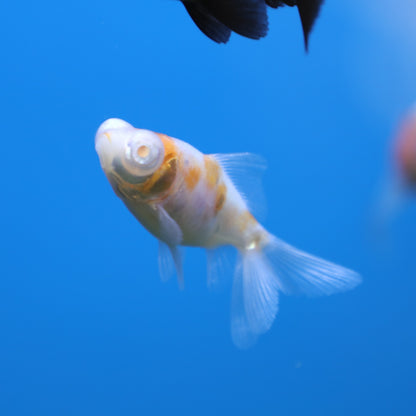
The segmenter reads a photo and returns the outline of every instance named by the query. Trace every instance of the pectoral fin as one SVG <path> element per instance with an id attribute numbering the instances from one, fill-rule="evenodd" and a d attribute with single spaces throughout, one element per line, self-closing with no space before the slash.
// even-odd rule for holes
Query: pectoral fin
<path id="1" fill-rule="evenodd" d="M 182 241 L 182 232 L 179 226 L 166 211 L 162 206 L 156 206 L 155 209 L 157 214 L 159 225 L 159 230 L 158 237 L 164 242 L 170 246 L 174 246 L 179 245 Z"/>
<path id="2" fill-rule="evenodd" d="M 159 269 L 162 280 L 167 280 L 172 273 L 174 267 L 177 274 L 179 287 L 183 289 L 184 283 L 182 261 L 182 257 L 179 248 L 177 247 L 182 241 L 182 232 L 179 226 L 166 211 L 162 206 L 157 206 L 156 208 L 159 222 Z"/>

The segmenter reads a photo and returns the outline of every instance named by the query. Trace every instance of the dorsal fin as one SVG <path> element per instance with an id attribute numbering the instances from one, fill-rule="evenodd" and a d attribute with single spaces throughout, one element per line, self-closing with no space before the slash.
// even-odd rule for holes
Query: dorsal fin
<path id="1" fill-rule="evenodd" d="M 267 166 L 265 159 L 258 155 L 251 153 L 236 153 L 234 154 L 212 154 L 211 157 L 215 158 L 222 168 L 228 175 L 248 206 L 250 210 L 258 219 L 263 220 L 267 211 L 266 206 L 266 200 L 263 192 L 262 177 Z"/>

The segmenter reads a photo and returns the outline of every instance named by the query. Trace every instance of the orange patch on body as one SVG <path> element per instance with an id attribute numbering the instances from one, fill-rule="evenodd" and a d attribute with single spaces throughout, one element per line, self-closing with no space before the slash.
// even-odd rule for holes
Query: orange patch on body
<path id="1" fill-rule="evenodd" d="M 186 171 L 184 179 L 185 181 L 186 186 L 189 191 L 192 191 L 195 187 L 199 181 L 201 176 L 201 169 L 196 166 L 192 166 Z"/>
<path id="2" fill-rule="evenodd" d="M 170 188 L 173 183 L 176 176 L 177 170 L 177 158 L 173 158 L 164 161 L 159 169 L 143 184 L 142 189 L 142 193 L 155 195 L 166 191 Z"/>
<path id="3" fill-rule="evenodd" d="M 250 225 L 253 225 L 257 223 L 257 221 L 251 213 L 247 210 L 246 209 L 238 218 L 238 226 L 241 232 L 245 231 Z"/>
<path id="4" fill-rule="evenodd" d="M 224 204 L 226 199 L 227 189 L 224 183 L 222 183 L 217 187 L 216 191 L 215 202 L 215 212 L 216 214 L 220 211 Z"/>
<path id="5" fill-rule="evenodd" d="M 161 140 L 163 144 L 165 152 L 165 159 L 170 154 L 177 156 L 177 148 L 174 139 L 164 134 L 158 133 L 156 133 Z"/>
<path id="6" fill-rule="evenodd" d="M 146 181 L 139 185 L 140 193 L 149 196 L 154 196 L 169 191 L 176 177 L 179 167 L 179 154 L 178 156 L 176 145 L 173 139 L 164 134 L 156 133 L 162 141 L 164 148 L 164 159 L 161 165 Z"/>
<path id="7" fill-rule="evenodd" d="M 220 167 L 219 165 L 214 159 L 207 155 L 204 155 L 205 174 L 205 178 L 208 186 L 210 188 L 214 188 L 218 183 L 220 175 Z"/>

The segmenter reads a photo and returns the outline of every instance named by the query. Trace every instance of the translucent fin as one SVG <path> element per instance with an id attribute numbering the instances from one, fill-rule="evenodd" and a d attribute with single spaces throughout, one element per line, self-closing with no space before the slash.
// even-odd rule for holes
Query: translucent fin
<path id="1" fill-rule="evenodd" d="M 170 279 L 170 277 L 174 274 L 175 270 L 175 266 L 171 252 L 169 246 L 165 243 L 160 240 L 159 240 L 158 259 L 159 271 L 161 279 L 164 282 Z"/>
<path id="2" fill-rule="evenodd" d="M 271 265 L 264 254 L 260 251 L 252 250 L 243 253 L 237 267 L 234 279 L 232 299 L 231 331 L 233 342 L 240 348 L 247 348 L 253 345 L 256 341 L 259 335 L 267 331 L 271 326 L 278 310 L 278 280 L 276 279 Z"/>
<path id="3" fill-rule="evenodd" d="M 372 229 L 379 235 L 383 234 L 387 230 L 399 213 L 405 206 L 409 196 L 408 192 L 409 190 L 407 185 L 402 178 L 397 175 L 391 174 L 383 182 L 379 188 L 376 204 L 373 209 L 372 216 Z"/>
<path id="4" fill-rule="evenodd" d="M 234 252 L 231 246 L 222 246 L 206 250 L 207 256 L 207 284 L 210 289 L 216 289 L 220 287 L 226 278 L 228 276 L 232 275 L 232 269 L 233 263 L 232 259 Z"/>
<path id="5" fill-rule="evenodd" d="M 176 246 L 182 242 L 182 232 L 179 226 L 169 215 L 162 206 L 158 205 L 155 208 L 157 212 L 159 223 L 159 238 L 170 246 Z"/>
<path id="6" fill-rule="evenodd" d="M 273 236 L 269 235 L 269 242 L 263 250 L 257 249 L 241 251 L 241 259 L 236 270 L 233 288 L 231 330 L 234 343 L 241 348 L 247 348 L 254 343 L 259 335 L 267 331 L 272 324 L 278 309 L 278 291 L 289 294 L 326 295 L 351 289 L 361 282 L 361 277 L 355 272 L 313 256 L 294 248 Z"/>
<path id="7" fill-rule="evenodd" d="M 266 201 L 263 190 L 262 181 L 262 177 L 267 167 L 265 159 L 258 155 L 250 153 L 236 153 L 234 154 L 212 154 L 210 156 L 215 158 L 222 168 L 230 178 L 248 206 L 251 212 L 260 220 L 264 220 L 266 215 Z"/>
<path id="8" fill-rule="evenodd" d="M 176 270 L 179 288 L 182 289 L 184 288 L 184 280 L 183 271 L 182 258 L 180 250 L 177 246 L 172 246 L 174 247 L 170 247 Z"/>
<path id="9" fill-rule="evenodd" d="M 351 270 L 314 256 L 295 248 L 271 235 L 271 241 L 265 250 L 272 262 L 277 273 L 278 282 L 281 291 L 286 294 L 304 294 L 309 296 L 330 295 L 338 292 L 342 292 L 356 287 L 362 280 L 359 274 Z"/>
<path id="10" fill-rule="evenodd" d="M 162 281 L 167 281 L 171 277 L 175 269 L 178 279 L 179 288 L 183 289 L 184 285 L 182 258 L 180 251 L 177 246 L 169 246 L 165 243 L 159 239 L 159 253 L 158 258 L 159 270 Z"/>

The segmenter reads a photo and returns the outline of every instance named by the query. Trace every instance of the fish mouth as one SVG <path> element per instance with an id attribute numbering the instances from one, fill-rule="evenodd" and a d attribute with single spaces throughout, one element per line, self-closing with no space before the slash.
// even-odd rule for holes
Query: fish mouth
<path id="1" fill-rule="evenodd" d="M 109 137 L 108 133 L 106 134 L 97 134 L 95 138 L 95 149 L 98 154 L 98 155 L 102 155 L 104 150 L 106 146 L 111 145 L 111 136 Z"/>
<path id="2" fill-rule="evenodd" d="M 104 141 L 108 142 L 108 144 L 112 145 L 112 137 L 110 132 L 108 131 L 97 131 L 97 133 L 95 137 L 95 147 L 102 145 L 100 142 Z"/>
<path id="3" fill-rule="evenodd" d="M 111 168 L 115 154 L 116 149 L 114 147 L 114 142 L 111 137 L 110 133 L 104 132 L 96 135 L 95 140 L 95 150 L 99 158 L 101 166 L 106 172 Z"/>

